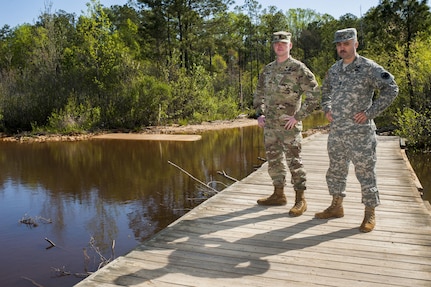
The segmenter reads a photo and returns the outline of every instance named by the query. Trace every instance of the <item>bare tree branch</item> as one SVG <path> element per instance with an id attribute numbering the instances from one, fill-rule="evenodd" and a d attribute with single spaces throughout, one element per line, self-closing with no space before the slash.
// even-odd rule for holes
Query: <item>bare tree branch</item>
<path id="1" fill-rule="evenodd" d="M 218 193 L 218 191 L 211 187 L 207 184 L 206 184 L 193 176 L 189 173 L 177 165 L 173 163 L 170 161 L 168 161 L 168 163 L 174 166 L 182 171 L 196 181 L 213 191 L 217 193 Z"/>

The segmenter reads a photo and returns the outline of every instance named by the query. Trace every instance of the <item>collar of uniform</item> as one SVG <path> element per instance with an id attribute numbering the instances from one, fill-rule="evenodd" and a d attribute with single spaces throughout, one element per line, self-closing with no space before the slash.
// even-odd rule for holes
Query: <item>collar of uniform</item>
<path id="1" fill-rule="evenodd" d="M 290 55 L 287 59 L 282 62 L 278 62 L 276 59 L 274 62 L 276 66 L 283 66 L 287 64 L 291 59 L 291 57 Z"/>
<path id="2" fill-rule="evenodd" d="M 352 62 L 346 66 L 346 70 L 350 70 L 354 69 L 356 70 L 360 68 L 361 64 L 361 57 L 357 54 Z M 338 68 L 342 70 L 343 70 L 343 59 L 339 60 Z"/>

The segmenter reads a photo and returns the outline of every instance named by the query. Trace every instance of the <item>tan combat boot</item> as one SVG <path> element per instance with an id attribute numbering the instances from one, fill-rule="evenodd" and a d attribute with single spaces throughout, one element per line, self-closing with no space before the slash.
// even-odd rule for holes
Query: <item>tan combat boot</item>
<path id="1" fill-rule="evenodd" d="M 361 232 L 369 232 L 373 230 L 375 226 L 375 208 L 373 207 L 365 207 L 365 213 L 363 221 L 359 229 L 360 229 Z"/>
<path id="2" fill-rule="evenodd" d="M 307 205 L 304 194 L 304 190 L 297 190 L 296 193 L 295 203 L 293 207 L 290 209 L 289 214 L 291 216 L 296 217 L 302 215 L 307 209 Z"/>
<path id="3" fill-rule="evenodd" d="M 274 189 L 274 193 L 270 196 L 266 198 L 258 199 L 257 202 L 260 205 L 271 206 L 275 206 L 286 205 L 287 201 L 286 197 L 284 193 L 284 186 L 275 186 Z"/>
<path id="4" fill-rule="evenodd" d="M 315 218 L 322 219 L 336 218 L 340 218 L 344 216 L 344 212 L 342 204 L 343 200 L 343 197 L 338 195 L 334 195 L 333 198 L 331 205 L 326 209 L 322 212 L 318 213 L 315 214 Z"/>

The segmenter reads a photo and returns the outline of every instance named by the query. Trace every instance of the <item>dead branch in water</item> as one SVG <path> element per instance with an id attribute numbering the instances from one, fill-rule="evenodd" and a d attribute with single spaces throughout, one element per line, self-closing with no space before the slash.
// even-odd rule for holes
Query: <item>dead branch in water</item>
<path id="1" fill-rule="evenodd" d="M 52 245 L 46 248 L 47 249 L 49 249 L 56 246 L 54 242 L 47 238 L 44 239 Z"/>
<path id="2" fill-rule="evenodd" d="M 23 276 L 22 278 L 28 281 L 29 281 L 34 285 L 38 287 L 44 287 L 44 286 L 39 284 L 33 280 L 27 277 L 25 277 Z"/>
<path id="3" fill-rule="evenodd" d="M 113 240 L 111 247 L 112 254 L 110 258 L 109 259 L 104 256 L 103 255 L 100 250 L 95 244 L 96 240 L 95 241 L 94 237 L 91 237 L 89 243 L 94 252 L 98 255 L 99 255 L 101 263 L 100 261 L 100 263 L 97 270 L 101 269 L 103 267 L 109 263 L 114 257 L 115 240 Z"/>
<path id="4" fill-rule="evenodd" d="M 57 278 L 58 277 L 68 276 L 72 275 L 78 278 L 85 278 L 92 274 L 92 272 L 80 273 L 73 273 L 69 271 L 66 271 L 65 267 L 64 266 L 60 268 L 51 267 L 51 268 Z"/>
<path id="5" fill-rule="evenodd" d="M 116 241 L 114 240 L 112 241 L 111 250 L 111 254 L 112 258 L 115 258 L 115 245 Z"/>
<path id="6" fill-rule="evenodd" d="M 85 248 L 83 248 L 84 262 L 84 269 L 87 273 L 89 268 L 88 267 L 91 259 L 87 252 L 87 249 Z"/>
<path id="7" fill-rule="evenodd" d="M 92 272 L 87 272 L 89 273 L 74 273 L 74 276 L 78 278 L 85 278 L 92 274 Z"/>
<path id="8" fill-rule="evenodd" d="M 26 214 L 21 219 L 19 222 L 22 224 L 25 224 L 30 227 L 36 227 L 38 226 L 40 221 L 41 221 L 44 223 L 52 223 L 51 219 L 47 219 L 40 216 L 35 217 L 31 217 Z"/>
<path id="9" fill-rule="evenodd" d="M 51 267 L 51 269 L 55 272 L 57 277 L 68 276 L 72 274 L 71 272 L 67 271 L 66 270 L 65 266 L 61 267 L 63 268 L 57 268 Z"/>
<path id="10" fill-rule="evenodd" d="M 233 181 L 237 182 L 240 180 L 237 180 L 237 179 L 230 176 L 226 174 L 224 170 L 222 171 L 217 171 L 217 173 L 218 173 L 229 179 Z"/>
<path id="11" fill-rule="evenodd" d="M 199 183 L 203 185 L 216 193 L 218 193 L 218 191 L 211 187 L 207 184 L 206 184 L 193 176 L 189 173 L 177 165 L 173 163 L 170 161 L 168 161 L 168 163 L 179 169 L 186 174 Z"/>
<path id="12" fill-rule="evenodd" d="M 22 224 L 24 224 L 30 227 L 37 227 L 38 225 L 38 224 L 35 219 L 26 215 L 19 221 Z"/>
<path id="13" fill-rule="evenodd" d="M 52 220 L 51 219 L 43 218 L 45 217 L 38 216 L 37 218 L 45 223 L 52 223 Z"/>
<path id="14" fill-rule="evenodd" d="M 229 186 L 228 185 L 222 182 L 218 181 L 211 181 L 207 184 L 219 184 L 224 186 L 225 188 Z"/>
<path id="15" fill-rule="evenodd" d="M 59 268 L 55 267 L 51 267 L 52 271 L 56 277 L 60 277 L 73 275 L 78 278 L 85 278 L 94 273 L 88 270 L 88 265 L 91 259 L 87 252 L 87 248 L 83 248 L 84 260 L 84 268 L 85 272 L 76 272 L 74 273 L 66 270 L 65 266 Z M 115 257 L 115 240 L 112 241 L 111 248 L 111 253 L 112 253 L 110 258 L 106 258 L 99 249 L 96 245 L 96 240 L 91 236 L 89 243 L 91 250 L 97 254 L 100 258 L 100 262 L 97 268 L 97 271 L 112 261 Z M 56 244 L 47 238 L 44 239 L 50 243 L 52 248 Z M 30 281 L 36 285 L 36 283 L 30 279 L 25 278 Z M 36 286 L 44 287 L 40 285 Z"/>

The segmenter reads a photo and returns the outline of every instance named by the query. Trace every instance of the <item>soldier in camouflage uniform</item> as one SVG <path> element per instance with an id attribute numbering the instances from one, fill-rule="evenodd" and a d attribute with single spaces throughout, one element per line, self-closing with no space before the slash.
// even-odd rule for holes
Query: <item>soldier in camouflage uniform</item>
<path id="1" fill-rule="evenodd" d="M 316 218 L 324 219 L 344 217 L 342 202 L 345 196 L 346 180 L 350 162 L 354 164 L 356 176 L 361 186 L 362 202 L 365 206 L 365 213 L 363 221 L 359 229 L 363 232 L 371 232 L 375 226 L 375 207 L 380 204 L 378 189 L 376 183 L 375 167 L 376 163 L 376 139 L 375 132 L 376 128 L 373 119 L 388 107 L 398 95 L 398 87 L 392 75 L 375 62 L 357 54 L 356 50 L 358 46 L 356 29 L 351 28 L 336 31 L 335 40 L 337 52 L 341 59 L 330 68 L 327 74 L 322 87 L 322 107 L 330 124 L 330 129 L 327 146 L 330 162 L 326 177 L 329 193 L 333 198 L 332 203 L 325 211 L 315 214 Z M 379 90 L 380 94 L 377 99 L 373 99 L 375 90 Z"/>
<path id="2" fill-rule="evenodd" d="M 284 192 L 287 168 L 289 168 L 291 175 L 291 181 L 296 194 L 295 204 L 289 211 L 290 216 L 298 216 L 303 214 L 307 208 L 304 193 L 306 186 L 306 173 L 301 159 L 302 125 L 301 120 L 311 113 L 319 103 L 320 91 L 314 75 L 304 64 L 290 56 L 291 42 L 291 33 L 280 31 L 273 34 L 273 46 L 276 56 L 276 60 L 267 65 L 260 75 L 254 99 L 254 104 L 258 117 L 258 125 L 264 128 L 264 141 L 268 166 L 268 171 L 274 186 L 274 191 L 272 195 L 257 201 L 258 205 L 285 205 L 287 201 Z M 303 95 L 305 96 L 302 102 Z"/>

